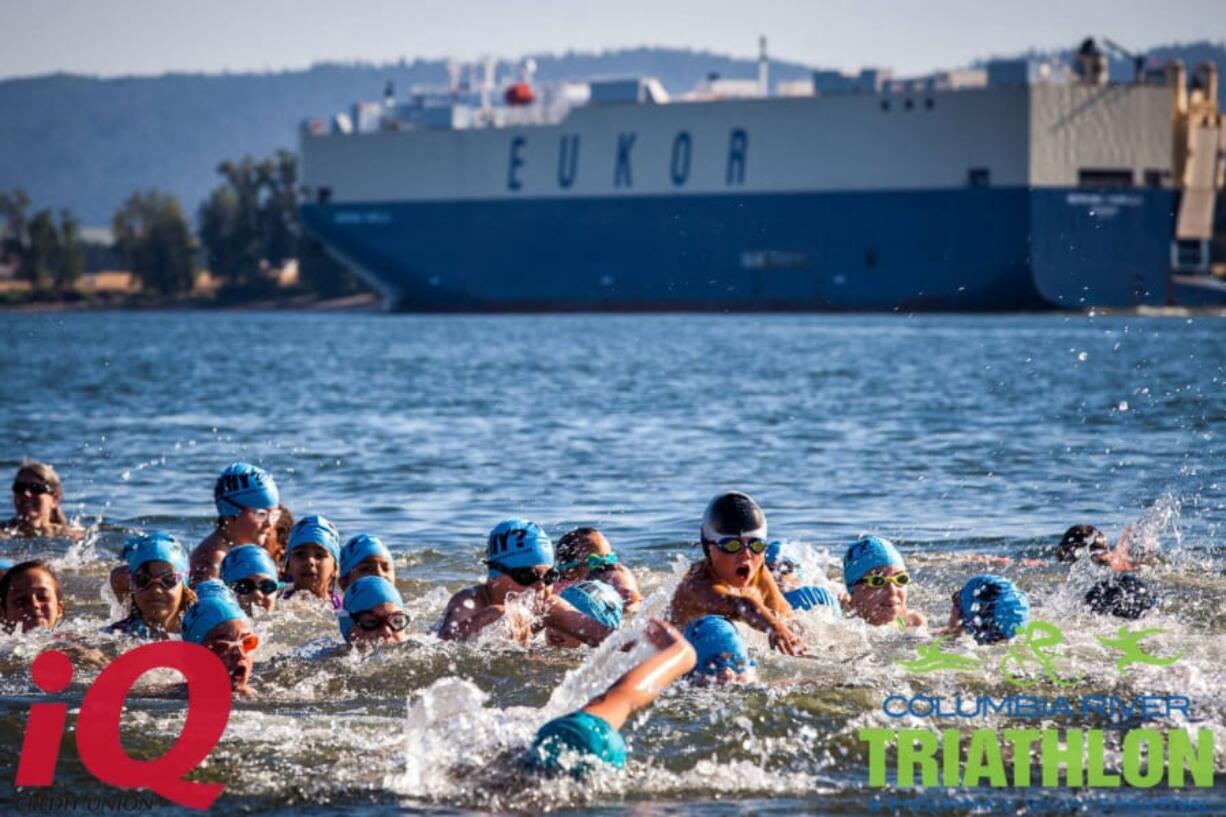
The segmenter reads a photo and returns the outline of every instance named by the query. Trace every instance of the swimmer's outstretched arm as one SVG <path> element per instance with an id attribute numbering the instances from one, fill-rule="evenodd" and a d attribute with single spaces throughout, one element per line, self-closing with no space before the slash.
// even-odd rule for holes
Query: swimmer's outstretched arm
<path id="1" fill-rule="evenodd" d="M 648 624 L 645 633 L 648 640 L 661 650 L 630 670 L 615 682 L 606 692 L 590 701 L 583 710 L 606 721 L 615 729 L 620 729 L 632 713 L 652 703 L 659 694 L 676 680 L 692 670 L 696 662 L 696 652 L 676 628 L 659 619 L 652 618 Z"/>
<path id="2" fill-rule="evenodd" d="M 602 642 L 610 633 L 611 629 L 581 613 L 564 599 L 555 596 L 550 598 L 549 605 L 543 617 L 545 625 L 568 635 L 590 646 L 594 646 Z"/>
<path id="3" fill-rule="evenodd" d="M 776 613 L 763 601 L 751 595 L 740 595 L 718 585 L 692 584 L 686 590 L 698 596 L 695 606 L 705 613 L 720 615 L 743 621 L 755 628 L 768 634 L 773 648 L 789 655 L 802 655 L 806 651 L 799 638 L 788 627 L 785 619 Z"/>

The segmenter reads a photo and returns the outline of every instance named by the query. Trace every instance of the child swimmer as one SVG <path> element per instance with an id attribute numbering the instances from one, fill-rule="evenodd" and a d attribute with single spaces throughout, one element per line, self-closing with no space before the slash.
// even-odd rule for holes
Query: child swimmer
<path id="1" fill-rule="evenodd" d="M 221 560 L 231 547 L 244 544 L 266 545 L 280 515 L 279 492 L 271 475 L 263 469 L 247 463 L 233 463 L 220 474 L 214 486 L 214 499 L 218 517 L 215 529 L 192 551 L 190 561 L 190 584 L 219 577 Z"/>
<path id="2" fill-rule="evenodd" d="M 392 644 L 404 642 L 408 637 L 406 631 L 410 618 L 405 611 L 402 596 L 391 582 L 379 576 L 365 576 L 355 579 L 345 593 L 342 611 L 339 615 L 339 624 L 342 635 L 348 643 L 355 645 Z"/>
<path id="3" fill-rule="evenodd" d="M 350 583 L 366 576 L 378 576 L 391 582 L 395 581 L 394 561 L 391 553 L 378 537 L 363 533 L 351 537 L 340 550 L 340 560 L 339 585 L 344 591 Z"/>
<path id="4" fill-rule="evenodd" d="M 557 545 L 556 568 L 560 574 L 558 584 L 561 589 L 586 580 L 597 580 L 613 587 L 624 600 L 624 613 L 633 614 L 641 601 L 641 593 L 632 572 L 620 561 L 606 537 L 597 528 L 581 527 L 572 530 L 563 535 Z"/>
<path id="5" fill-rule="evenodd" d="M 215 653 L 223 661 L 230 679 L 232 692 L 249 696 L 254 694 L 249 685 L 255 652 L 260 642 L 259 636 L 252 631 L 251 624 L 233 593 L 220 580 L 207 580 L 194 587 L 198 600 L 183 614 L 182 629 L 184 640 L 201 645 Z"/>
<path id="6" fill-rule="evenodd" d="M 512 518 L 499 523 L 490 533 L 487 540 L 487 582 L 457 592 L 448 603 L 438 633 L 443 640 L 470 640 L 487 627 L 505 618 L 508 600 L 527 594 L 534 596 L 539 620 L 532 623 L 529 631 L 516 634 L 524 640 L 537 630 L 548 627 L 588 645 L 599 644 L 612 630 L 598 621 L 585 615 L 551 590 L 558 573 L 553 567 L 555 553 L 552 542 L 540 526 L 527 520 Z"/>
<path id="7" fill-rule="evenodd" d="M 680 627 L 708 613 L 746 622 L 756 629 L 767 632 L 772 648 L 789 655 L 802 655 L 805 650 L 799 638 L 787 625 L 793 611 L 764 564 L 767 530 L 766 518 L 758 504 L 748 495 L 738 492 L 727 492 L 712 499 L 705 510 L 700 532 L 704 560 L 694 563 L 677 588 L 671 603 L 671 620 Z"/>
<path id="8" fill-rule="evenodd" d="M 124 548 L 131 588 L 128 616 L 110 625 L 106 630 L 145 639 L 166 640 L 170 634 L 179 632 L 184 611 L 196 600 L 194 593 L 187 587 L 188 555 L 174 536 L 164 531 L 156 531 L 129 541 Z"/>
<path id="9" fill-rule="evenodd" d="M 849 613 L 874 626 L 894 624 L 904 627 L 926 627 L 927 621 L 921 612 L 907 609 L 907 586 L 910 580 L 905 561 L 895 546 L 885 538 L 866 535 L 851 545 L 844 556 L 844 582 L 848 592 L 840 598 Z"/>
<path id="10" fill-rule="evenodd" d="M 221 566 L 221 580 L 233 591 L 245 613 L 251 616 L 256 606 L 267 612 L 273 610 L 278 592 L 285 586 L 278 579 L 278 571 L 270 554 L 263 548 L 257 545 L 243 545 L 230 550 L 223 559 Z"/>
<path id="11" fill-rule="evenodd" d="M 693 620 L 685 627 L 684 636 L 696 652 L 696 666 L 687 678 L 696 685 L 719 685 L 752 682 L 756 676 L 756 663 L 750 656 L 745 638 L 732 622 L 722 616 L 708 615 Z"/>
<path id="12" fill-rule="evenodd" d="M 334 610 L 341 610 L 341 596 L 336 592 L 335 587 L 340 560 L 339 532 L 333 523 L 321 515 L 312 515 L 301 518 L 294 526 L 290 536 L 286 572 L 292 584 L 284 597 L 288 598 L 299 592 L 304 592 L 322 599 L 329 600 Z"/>
<path id="13" fill-rule="evenodd" d="M 652 619 L 646 627 L 645 637 L 659 651 L 630 670 L 610 686 L 606 692 L 590 701 L 580 710 L 548 722 L 539 729 L 527 758 L 528 768 L 544 774 L 568 773 L 576 777 L 583 777 L 603 767 L 618 769 L 624 768 L 627 754 L 626 745 L 619 731 L 631 714 L 649 705 L 672 683 L 694 668 L 696 657 L 693 648 L 676 628 L 658 619 Z"/>
<path id="14" fill-rule="evenodd" d="M 967 633 L 979 644 L 990 644 L 1012 639 L 1029 621 L 1030 606 L 1027 596 L 1011 580 L 998 576 L 986 574 L 971 578 L 960 590 L 953 594 L 950 620 L 947 633 Z"/>

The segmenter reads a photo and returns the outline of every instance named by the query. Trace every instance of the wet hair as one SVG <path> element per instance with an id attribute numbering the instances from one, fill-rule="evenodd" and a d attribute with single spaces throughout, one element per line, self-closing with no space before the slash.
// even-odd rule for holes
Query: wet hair
<path id="1" fill-rule="evenodd" d="M 1087 592 L 1084 601 L 1094 613 L 1102 615 L 1110 614 L 1119 618 L 1134 620 L 1159 604 L 1157 597 L 1140 578 L 1131 574 L 1121 574 L 1098 582 Z"/>
<path id="2" fill-rule="evenodd" d="M 1058 546 L 1055 554 L 1058 561 L 1065 562 L 1075 562 L 1081 557 L 1080 550 L 1086 548 L 1091 551 L 1105 551 L 1109 549 L 1109 544 L 1104 533 L 1092 525 L 1084 524 L 1077 524 L 1070 527 L 1064 534 Z"/>
<path id="3" fill-rule="evenodd" d="M 40 559 L 36 559 L 17 563 L 0 577 L 0 611 L 7 615 L 7 596 L 13 582 L 16 577 L 23 574 L 40 570 L 50 576 L 56 593 L 57 600 L 62 606 L 64 599 L 60 582 L 58 577 L 48 563 Z"/>
<path id="4" fill-rule="evenodd" d="M 590 536 L 600 534 L 599 530 L 593 527 L 579 527 L 565 533 L 558 542 L 556 548 L 556 562 L 568 562 L 581 560 L 589 554 L 587 541 Z"/>
<path id="5" fill-rule="evenodd" d="M 52 489 L 52 495 L 56 498 L 62 500 L 63 491 L 61 478 L 51 464 L 29 459 L 23 459 L 15 476 L 19 476 L 23 472 L 30 472 Z M 61 509 L 58 505 L 51 510 L 51 520 L 55 525 L 66 526 L 69 522 Z"/>

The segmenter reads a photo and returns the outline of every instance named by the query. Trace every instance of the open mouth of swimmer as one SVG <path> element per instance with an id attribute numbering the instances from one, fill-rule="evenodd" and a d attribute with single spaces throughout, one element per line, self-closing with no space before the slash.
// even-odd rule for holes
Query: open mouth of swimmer
<path id="1" fill-rule="evenodd" d="M 736 574 L 739 578 L 748 579 L 751 573 L 749 565 L 741 565 L 736 568 Z"/>

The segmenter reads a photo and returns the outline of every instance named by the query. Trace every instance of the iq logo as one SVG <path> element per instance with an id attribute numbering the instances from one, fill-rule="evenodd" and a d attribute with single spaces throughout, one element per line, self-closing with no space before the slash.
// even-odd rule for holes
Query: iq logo
<path id="1" fill-rule="evenodd" d="M 217 744 L 227 724 L 231 708 L 231 690 L 228 674 L 219 658 L 200 645 L 184 642 L 158 642 L 130 650 L 108 665 L 85 693 L 77 721 L 76 742 L 80 759 L 87 770 L 101 782 L 123 789 L 146 788 L 181 806 L 206 810 L 225 789 L 222 784 L 188 781 L 184 777 L 199 766 Z M 187 681 L 187 715 L 180 737 L 164 755 L 151 760 L 134 759 L 125 752 L 120 737 L 120 717 L 129 691 L 141 675 L 158 668 L 176 669 Z M 36 703 L 31 706 L 15 781 L 17 787 L 48 787 L 53 784 L 68 708 L 68 703 Z M 34 682 L 44 693 L 61 693 L 71 681 L 74 669 L 67 654 L 48 650 L 35 658 L 30 672 Z"/>

